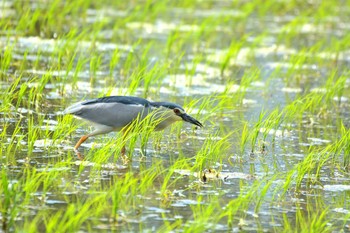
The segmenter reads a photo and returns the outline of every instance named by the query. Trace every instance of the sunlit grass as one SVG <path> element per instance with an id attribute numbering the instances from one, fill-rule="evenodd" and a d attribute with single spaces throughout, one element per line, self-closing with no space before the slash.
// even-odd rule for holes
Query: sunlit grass
<path id="1" fill-rule="evenodd" d="M 285 1 L 239 1 L 229 2 L 171 1 L 147 2 L 73 1 L 64 2 L 56 0 L 49 2 L 1 2 L 0 98 L 0 157 L 1 164 L 0 197 L 0 215 L 2 231 L 93 232 L 103 229 L 115 231 L 201 232 L 206 231 L 223 231 L 328 232 L 348 229 L 350 215 L 347 195 L 349 164 L 349 77 L 347 57 L 349 34 L 347 26 L 349 8 L 347 2 L 341 8 L 331 1 L 315 2 Z M 149 118 L 133 124 L 124 137 L 121 132 L 89 138 L 88 146 L 80 148 L 87 160 L 79 162 L 72 149 L 77 139 L 91 128 L 70 117 L 58 114 L 66 107 L 77 101 L 107 95 L 134 95 L 150 99 L 177 102 L 205 126 L 201 130 L 184 123 L 178 123 L 162 132 L 155 133 Z M 120 149 L 127 145 L 129 164 L 123 164 Z M 323 186 L 335 184 L 346 190 L 328 192 Z M 209 169 L 218 175 L 205 181 L 201 175 Z M 228 178 L 219 175 L 228 173 Z"/>

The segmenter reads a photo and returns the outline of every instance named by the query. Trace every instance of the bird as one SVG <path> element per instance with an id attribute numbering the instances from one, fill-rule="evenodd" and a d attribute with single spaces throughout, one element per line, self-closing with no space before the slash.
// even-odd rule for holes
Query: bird
<path id="1" fill-rule="evenodd" d="M 78 149 L 82 143 L 83 143 L 90 137 L 102 134 L 106 134 L 115 131 L 122 131 L 124 135 L 124 139 L 128 126 L 132 126 L 135 121 L 141 121 L 146 118 L 149 114 L 152 114 L 150 120 L 155 124 L 154 129 L 155 131 L 159 131 L 178 121 L 184 121 L 200 127 L 203 127 L 202 123 L 186 113 L 183 107 L 175 103 L 169 102 L 153 102 L 143 98 L 132 96 L 107 96 L 104 97 L 87 100 L 71 105 L 63 111 L 63 115 L 72 115 L 78 118 L 88 121 L 94 127 L 93 131 L 81 137 L 74 147 L 74 150 L 78 158 L 82 160 L 84 159 Z M 124 144 L 121 150 L 121 154 L 125 156 L 126 149 Z"/>

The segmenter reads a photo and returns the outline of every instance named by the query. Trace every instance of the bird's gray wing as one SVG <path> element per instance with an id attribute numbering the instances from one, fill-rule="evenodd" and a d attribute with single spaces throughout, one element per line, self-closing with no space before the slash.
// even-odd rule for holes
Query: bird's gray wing
<path id="1" fill-rule="evenodd" d="M 139 97 L 129 96 L 107 96 L 109 97 L 105 97 L 89 100 L 82 102 L 83 105 L 86 105 L 98 103 L 120 103 L 128 105 L 141 105 L 146 107 L 150 106 L 151 103 L 147 100 Z"/>
<path id="2" fill-rule="evenodd" d="M 76 116 L 95 123 L 104 125 L 112 127 L 118 129 L 120 129 L 124 127 L 134 120 L 140 115 L 141 118 L 144 118 L 147 114 L 150 108 L 139 105 L 127 105 L 120 103 L 95 103 L 97 104 L 81 105 L 80 108 L 76 112 L 71 114 Z"/>
<path id="3" fill-rule="evenodd" d="M 150 109 L 150 103 L 146 100 L 141 98 L 128 96 L 113 96 L 109 97 L 105 97 L 97 99 L 88 100 L 71 106 L 64 111 L 67 114 L 71 114 L 83 119 L 99 124 L 109 126 L 119 130 L 121 129 L 137 118 L 140 115 L 142 119 L 149 113 Z"/>

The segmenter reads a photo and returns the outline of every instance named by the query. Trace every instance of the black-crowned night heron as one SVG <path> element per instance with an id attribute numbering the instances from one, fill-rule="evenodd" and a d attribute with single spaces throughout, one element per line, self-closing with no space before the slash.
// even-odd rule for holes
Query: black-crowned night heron
<path id="1" fill-rule="evenodd" d="M 152 102 L 142 98 L 130 96 L 109 96 L 85 101 L 73 105 L 67 108 L 63 113 L 66 114 L 70 114 L 88 121 L 94 126 L 95 130 L 88 134 L 82 136 L 75 146 L 74 149 L 80 159 L 83 159 L 78 151 L 79 146 L 90 137 L 101 134 L 105 134 L 114 131 L 119 131 L 125 129 L 137 119 L 142 121 L 149 113 L 157 113 L 149 119 L 155 122 L 155 130 L 162 130 L 176 121 L 185 121 L 200 127 L 204 126 L 199 121 L 185 113 L 184 109 L 180 106 L 174 103 L 168 102 Z M 124 145 L 121 152 L 124 156 L 125 153 L 125 147 Z"/>

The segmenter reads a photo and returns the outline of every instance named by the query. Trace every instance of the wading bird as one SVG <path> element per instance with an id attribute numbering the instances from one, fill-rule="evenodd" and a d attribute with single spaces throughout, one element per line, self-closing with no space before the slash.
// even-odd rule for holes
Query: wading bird
<path id="1" fill-rule="evenodd" d="M 64 110 L 63 114 L 70 114 L 82 119 L 86 120 L 94 126 L 94 131 L 86 135 L 82 136 L 75 146 L 74 149 L 79 159 L 83 159 L 82 155 L 79 153 L 78 149 L 82 143 L 92 136 L 108 133 L 114 131 L 123 131 L 125 138 L 128 126 L 131 126 L 137 120 L 141 121 L 151 114 L 150 121 L 155 124 L 154 129 L 157 131 L 162 130 L 176 121 L 185 121 L 200 127 L 204 126 L 199 121 L 185 113 L 184 109 L 180 105 L 169 102 L 152 102 L 142 98 L 130 96 L 111 96 L 88 100 L 73 105 Z M 124 144 L 121 151 L 121 152 L 124 157 L 126 150 Z"/>

